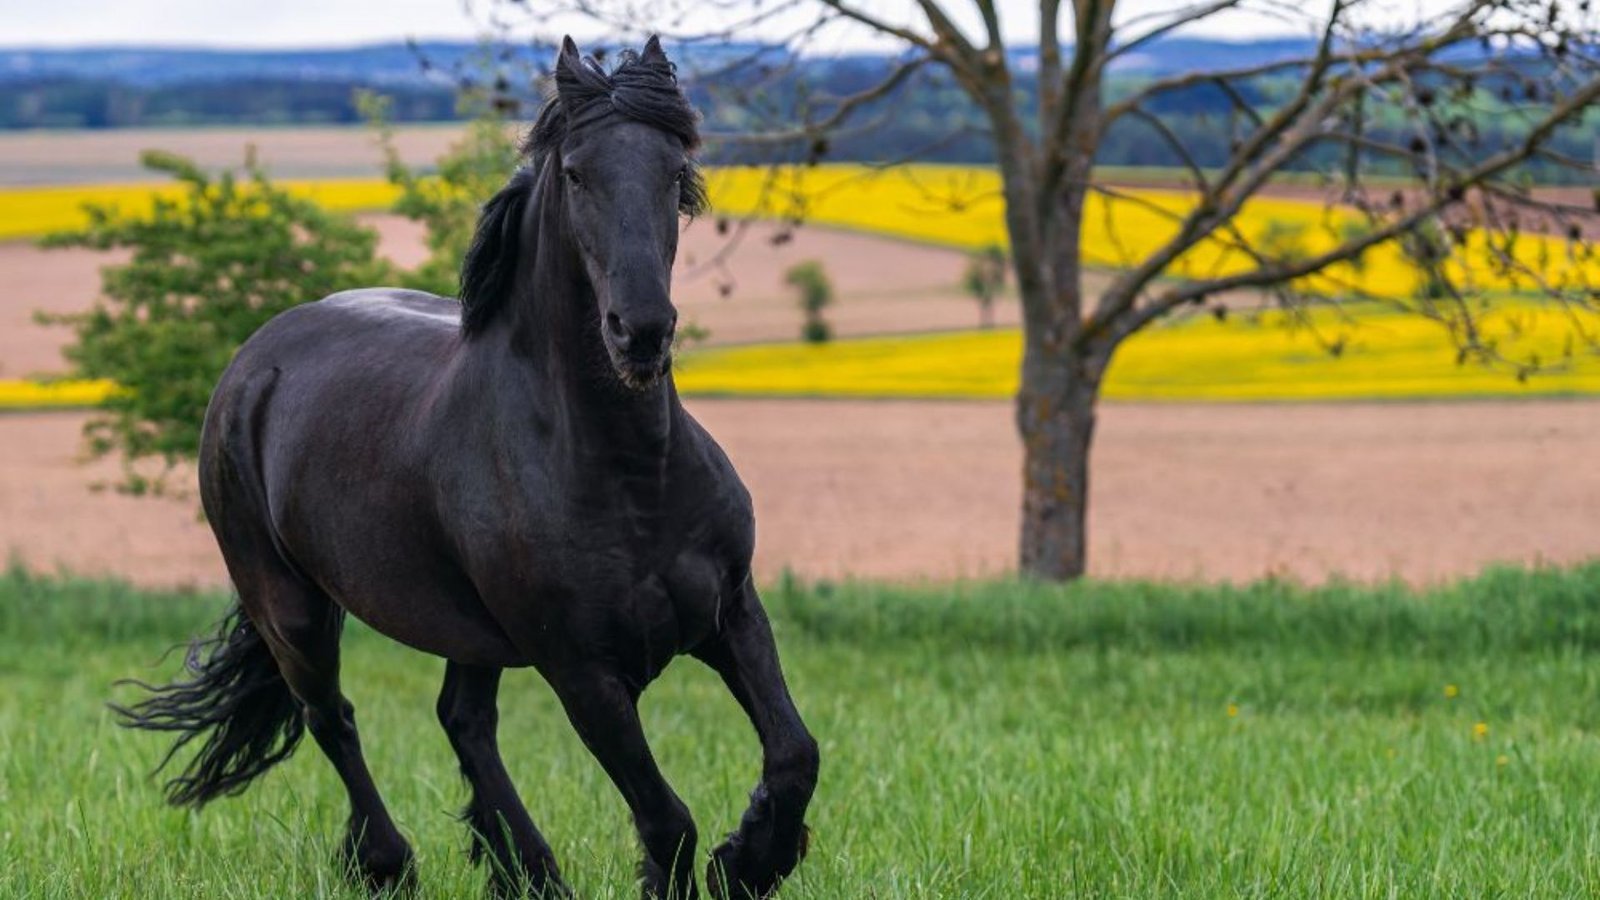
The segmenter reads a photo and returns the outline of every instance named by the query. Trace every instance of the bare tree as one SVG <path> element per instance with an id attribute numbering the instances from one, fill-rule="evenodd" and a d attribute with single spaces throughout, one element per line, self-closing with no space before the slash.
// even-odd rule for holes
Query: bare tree
<path id="1" fill-rule="evenodd" d="M 777 33 L 788 50 L 838 25 L 850 25 L 901 45 L 903 53 L 881 82 L 851 95 L 806 104 L 790 127 L 738 137 L 747 143 L 801 145 L 809 161 L 826 152 L 826 135 L 856 125 L 852 117 L 905 86 L 918 70 L 943 67 L 981 112 L 1002 180 L 1009 254 L 1023 311 L 1024 352 L 1015 421 L 1025 450 L 1019 565 L 1028 576 L 1068 580 L 1085 572 L 1090 449 L 1103 378 L 1120 343 L 1157 320 L 1231 290 L 1266 290 L 1290 305 L 1330 301 L 1300 295 L 1293 285 L 1359 258 L 1374 246 L 1420 234 L 1434 262 L 1467 252 L 1466 226 L 1513 237 L 1529 209 L 1573 235 L 1568 252 L 1588 260 L 1587 230 L 1572 223 L 1594 211 L 1537 197 L 1518 174 L 1532 161 L 1584 170 L 1590 163 L 1553 153 L 1548 144 L 1558 129 L 1581 122 L 1600 94 L 1600 44 L 1589 4 L 1539 0 L 1460 0 L 1411 26 L 1382 21 L 1370 0 L 1331 0 L 1316 13 L 1288 0 L 1204 0 L 1154 13 L 1123 15 L 1116 0 L 1037 0 L 1036 40 L 1008 48 L 1003 16 L 1016 7 L 993 0 L 908 0 L 899 19 L 866 0 L 571 1 L 536 13 L 547 27 L 575 14 L 626 32 L 657 30 L 694 48 L 754 33 Z M 1170 212 L 1172 235 L 1092 297 L 1085 292 L 1084 218 L 1087 200 L 1096 192 L 1133 204 L 1139 197 L 1090 179 L 1097 151 L 1113 124 L 1138 121 L 1182 160 L 1196 200 L 1185 212 Z M 1307 25 L 1309 51 L 1292 59 L 1158 78 L 1118 97 L 1108 91 L 1108 71 L 1118 60 L 1204 21 L 1245 11 Z M 1360 211 L 1366 223 L 1319 252 L 1280 254 L 1244 234 L 1236 216 L 1277 174 L 1323 158 L 1331 200 Z M 1234 135 L 1225 164 L 1202 168 L 1190 146 L 1155 111 L 1159 100 L 1208 85 L 1230 97 Z M 1443 264 L 1430 267 L 1439 281 L 1425 298 L 1383 298 L 1448 327 L 1466 358 L 1506 362 L 1525 375 L 1539 360 L 1503 360 L 1477 330 L 1469 280 Z M 1542 287 L 1576 316 L 1600 313 L 1600 295 L 1591 284 L 1547 279 L 1493 236 L 1485 243 L 1493 264 Z M 1493 145 L 1477 138 L 1473 121 L 1485 99 L 1514 90 L 1518 104 L 1502 107 L 1525 120 L 1514 143 Z M 1174 263 L 1205 242 L 1221 242 L 1250 262 L 1207 276 L 1187 274 Z M 1376 190 L 1362 177 L 1377 162 L 1406 173 L 1405 188 Z M 1017 50 L 1025 51 L 1038 86 L 1031 99 L 1018 89 Z M 1248 87 L 1266 77 L 1297 86 L 1267 102 Z"/>

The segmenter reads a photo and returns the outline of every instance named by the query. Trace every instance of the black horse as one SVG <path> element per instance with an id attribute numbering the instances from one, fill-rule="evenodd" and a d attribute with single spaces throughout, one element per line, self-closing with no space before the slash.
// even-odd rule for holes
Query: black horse
<path id="1" fill-rule="evenodd" d="M 393 288 L 345 292 L 285 312 L 245 343 L 215 389 L 206 417 L 198 465 L 202 500 L 239 598 L 217 639 L 191 653 L 191 677 L 124 711 L 126 725 L 178 733 L 175 750 L 201 738 L 199 753 L 167 787 L 170 802 L 195 806 L 237 791 L 291 752 L 307 726 L 348 789 L 353 810 L 343 848 L 352 872 L 376 888 L 410 882 L 413 857 L 368 774 L 350 705 L 339 689 L 339 641 L 346 611 L 397 641 L 448 660 L 437 710 L 469 785 L 473 857 L 492 856 L 497 890 L 565 895 L 556 860 L 511 785 L 497 748 L 497 690 L 503 668 L 533 666 L 555 690 L 574 727 L 628 802 L 643 846 L 642 880 L 646 896 L 693 898 L 696 830 L 689 812 L 658 770 L 637 716 L 637 697 L 676 655 L 688 653 L 715 669 L 749 716 L 764 748 L 764 770 L 739 827 L 711 856 L 706 882 L 716 896 L 768 896 L 806 852 L 804 815 L 817 779 L 819 751 L 791 701 L 750 571 L 754 523 L 749 495 L 723 452 L 679 402 L 669 368 L 676 313 L 668 295 L 680 216 L 700 212 L 706 195 L 694 158 L 697 120 L 655 38 L 608 73 L 566 39 L 555 67 L 557 88 L 523 145 L 524 165 L 485 207 L 462 271 L 460 302 Z"/>

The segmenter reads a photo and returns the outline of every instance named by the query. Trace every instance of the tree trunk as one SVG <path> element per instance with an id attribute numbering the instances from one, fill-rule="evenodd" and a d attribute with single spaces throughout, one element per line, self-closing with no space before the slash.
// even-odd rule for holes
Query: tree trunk
<path id="1" fill-rule="evenodd" d="M 1093 436 L 1099 387 L 1105 361 L 1101 354 L 1064 348 L 1034 350 L 1030 345 L 1025 357 L 1017 403 L 1017 424 L 1024 448 L 1023 487 L 1020 545 L 1020 570 L 1025 577 L 1059 581 L 1078 578 L 1085 573 L 1089 458 Z"/>

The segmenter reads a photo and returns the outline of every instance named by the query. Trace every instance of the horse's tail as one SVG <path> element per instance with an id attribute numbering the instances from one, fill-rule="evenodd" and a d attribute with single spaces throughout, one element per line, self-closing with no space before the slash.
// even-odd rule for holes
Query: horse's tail
<path id="1" fill-rule="evenodd" d="M 259 632 L 237 604 L 219 626 L 216 636 L 190 644 L 185 667 L 192 677 L 159 687 L 136 681 L 129 682 L 149 691 L 152 696 L 130 707 L 111 704 L 124 727 L 175 733 L 179 736 L 155 771 L 160 772 L 193 740 L 204 738 L 199 750 L 179 774 L 164 785 L 169 804 L 199 808 L 217 797 L 240 793 L 250 781 L 292 754 L 304 731 L 303 713 Z"/>

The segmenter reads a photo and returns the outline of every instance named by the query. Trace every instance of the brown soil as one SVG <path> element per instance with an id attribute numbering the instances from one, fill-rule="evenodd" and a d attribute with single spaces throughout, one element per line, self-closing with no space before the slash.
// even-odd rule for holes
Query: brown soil
<path id="1" fill-rule="evenodd" d="M 254 146 L 260 159 L 279 178 L 372 177 L 380 171 L 382 160 L 371 130 L 363 126 L 281 127 L 166 129 L 120 129 L 93 131 L 25 131 L 0 133 L 0 186 L 120 183 L 165 179 L 141 168 L 138 154 L 147 149 L 161 149 L 184 155 L 209 168 L 235 167 L 243 163 L 247 146 Z M 460 124 L 404 126 L 396 129 L 396 146 L 404 159 L 413 164 L 432 163 L 462 134 Z"/>
<path id="2" fill-rule="evenodd" d="M 1596 554 L 1595 510 L 1600 508 L 1600 404 L 1584 402 L 1275 406 L 1109 405 L 1101 418 L 1092 501 L 1092 571 L 1100 576 L 1241 580 L 1273 574 L 1315 581 L 1336 573 L 1359 579 L 1401 578 L 1422 582 L 1470 573 L 1493 561 L 1568 563 Z M 811 577 L 947 578 L 1004 572 L 1013 561 L 1020 455 L 1006 403 L 691 401 L 691 409 L 726 448 L 757 500 L 759 572 L 768 579 L 785 567 Z M 0 473 L 0 546 L 31 565 L 121 575 L 146 584 L 219 584 L 224 575 L 208 533 L 195 518 L 195 499 L 137 499 L 88 490 L 92 483 L 115 476 L 113 465 L 76 463 L 81 414 L 0 415 L 0 440 L 8 463 Z"/>

